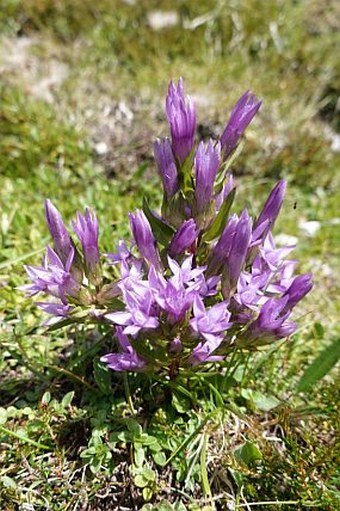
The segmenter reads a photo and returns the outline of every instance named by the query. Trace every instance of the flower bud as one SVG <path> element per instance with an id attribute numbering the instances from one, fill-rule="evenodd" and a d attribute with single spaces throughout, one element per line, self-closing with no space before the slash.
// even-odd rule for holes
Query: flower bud
<path id="1" fill-rule="evenodd" d="M 193 148 L 196 125 L 196 115 L 193 103 L 190 97 L 184 95 L 183 81 L 180 77 L 177 87 L 172 81 L 169 85 L 166 101 L 166 113 L 170 128 L 172 143 L 172 149 L 175 156 L 181 164 L 182 164 Z"/>

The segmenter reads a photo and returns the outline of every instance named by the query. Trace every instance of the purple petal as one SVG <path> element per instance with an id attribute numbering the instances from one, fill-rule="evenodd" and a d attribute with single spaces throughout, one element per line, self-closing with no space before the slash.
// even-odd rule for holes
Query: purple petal
<path id="1" fill-rule="evenodd" d="M 177 87 L 172 81 L 169 85 L 166 101 L 166 113 L 170 128 L 172 143 L 172 149 L 175 156 L 181 164 L 182 164 L 193 148 L 196 125 L 196 115 L 194 106 L 190 97 L 184 95 L 183 81 L 180 77 Z"/>
<path id="2" fill-rule="evenodd" d="M 258 100 L 256 96 L 248 91 L 242 95 L 232 110 L 228 123 L 220 138 L 222 149 L 224 153 L 224 157 L 227 158 L 235 148 L 244 132 L 256 114 L 260 107 L 262 102 Z"/>
<path id="3" fill-rule="evenodd" d="M 173 197 L 179 188 L 176 165 L 173 154 L 170 142 L 168 139 L 160 140 L 158 138 L 154 144 L 154 154 L 157 165 L 162 178 L 165 193 L 170 200 Z"/>

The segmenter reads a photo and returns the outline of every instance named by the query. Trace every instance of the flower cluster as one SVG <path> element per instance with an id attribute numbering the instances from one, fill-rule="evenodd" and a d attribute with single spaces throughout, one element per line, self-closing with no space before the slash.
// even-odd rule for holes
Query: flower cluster
<path id="1" fill-rule="evenodd" d="M 46 201 L 46 219 L 53 241 L 53 248 L 48 246 L 42 267 L 30 266 L 25 267 L 32 283 L 22 287 L 31 296 L 41 292 L 52 297 L 52 301 L 39 302 L 38 306 L 53 316 L 49 323 L 62 320 L 79 321 L 79 308 L 84 309 L 87 320 L 104 323 L 117 341 L 115 350 L 100 359 L 115 371 L 176 371 L 181 367 L 194 367 L 199 364 L 224 360 L 231 350 L 239 348 L 252 350 L 288 336 L 295 331 L 296 325 L 290 318 L 293 308 L 312 289 L 311 274 L 294 276 L 296 261 L 286 258 L 294 246 L 276 247 L 272 231 L 284 198 L 286 183 L 280 180 L 272 190 L 257 219 L 253 219 L 245 208 L 240 214 L 229 214 L 235 195 L 235 184 L 229 169 L 230 161 L 247 127 L 261 106 L 255 95 L 247 92 L 239 99 L 219 140 L 195 143 L 196 113 L 192 100 L 184 94 L 183 80 L 177 83 L 170 83 L 166 100 L 166 111 L 171 137 L 156 141 L 154 147 L 155 158 L 163 184 L 163 201 L 160 215 L 150 210 L 146 200 L 142 209 L 130 214 L 132 241 L 127 243 L 120 241 L 115 253 L 106 254 L 107 263 L 116 267 L 120 277 L 109 281 L 103 277 L 98 242 L 98 224 L 96 214 L 87 210 L 84 216 L 79 213 L 72 226 L 80 243 L 75 243 L 65 226 L 60 214 L 50 201 Z"/>

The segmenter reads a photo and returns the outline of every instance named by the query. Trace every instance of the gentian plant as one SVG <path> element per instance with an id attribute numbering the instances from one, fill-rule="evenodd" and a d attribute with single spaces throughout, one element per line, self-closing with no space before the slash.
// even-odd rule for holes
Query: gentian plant
<path id="1" fill-rule="evenodd" d="M 194 371 L 199 364 L 216 363 L 227 358 L 232 351 L 239 349 L 253 351 L 293 334 L 297 326 L 290 318 L 293 308 L 312 289 L 311 274 L 294 276 L 294 270 L 297 262 L 286 258 L 294 246 L 276 247 L 272 231 L 283 201 L 286 187 L 285 181 L 280 181 L 275 185 L 257 218 L 252 218 L 245 208 L 240 215 L 230 213 L 235 195 L 235 184 L 229 168 L 245 131 L 262 104 L 253 93 L 247 92 L 239 99 L 219 140 L 195 142 L 196 114 L 193 102 L 184 92 L 183 82 L 181 78 L 177 84 L 170 82 L 166 102 L 166 113 L 170 129 L 170 138 L 156 140 L 154 147 L 155 160 L 163 183 L 163 200 L 160 214 L 153 212 L 145 200 L 142 208 L 129 215 L 133 241 L 120 241 L 116 251 L 101 257 L 98 244 L 98 222 L 94 212 L 87 209 L 84 216 L 79 213 L 72 226 L 79 243 L 71 237 L 58 211 L 48 199 L 45 204 L 47 224 L 53 240 L 53 248 L 48 246 L 42 266 L 25 266 L 32 283 L 22 287 L 31 296 L 41 293 L 52 299 L 36 304 L 52 316 L 49 323 L 95 322 L 105 324 L 112 335 L 112 352 L 104 354 L 100 359 L 114 371 L 132 371 L 168 375 L 173 379 L 181 370 Z M 119 268 L 119 277 L 108 281 L 102 270 L 103 259 Z"/>

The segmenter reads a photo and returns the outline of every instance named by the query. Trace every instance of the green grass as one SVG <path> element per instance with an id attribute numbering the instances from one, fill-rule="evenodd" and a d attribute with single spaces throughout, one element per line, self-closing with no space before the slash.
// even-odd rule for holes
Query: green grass
<path id="1" fill-rule="evenodd" d="M 47 0 L 3 0 L 0 11 L 0 70 L 1 74 L 0 137 L 1 168 L 0 179 L 0 322 L 0 509 L 15 511 L 30 503 L 36 510 L 112 510 L 121 508 L 166 510 L 245 509 L 247 504 L 258 503 L 255 509 L 308 509 L 335 510 L 338 506 L 336 431 L 338 424 L 338 383 L 334 370 L 304 392 L 297 391 L 301 375 L 323 349 L 339 338 L 339 216 L 339 153 L 334 152 L 324 130 L 338 130 L 339 66 L 335 48 L 339 41 L 338 3 L 316 0 L 295 2 L 247 1 L 161 2 L 161 8 L 179 12 L 179 24 L 156 32 L 147 24 L 147 13 L 159 7 L 160 3 L 143 0 L 132 6 L 122 1 L 74 2 Z M 49 196 L 68 220 L 87 205 L 96 209 L 100 220 L 102 251 L 112 250 L 120 238 L 129 236 L 127 212 L 140 206 L 144 194 L 155 207 L 160 201 L 160 185 L 152 158 L 153 138 L 166 133 L 163 100 L 168 80 L 183 75 L 188 93 L 194 95 L 203 129 L 219 133 L 236 98 L 249 87 L 265 100 L 260 114 L 248 132 L 246 145 L 234 169 L 239 185 L 237 204 L 255 213 L 276 179 L 284 176 L 289 182 L 288 195 L 275 232 L 299 237 L 296 254 L 302 271 L 314 271 L 314 290 L 298 310 L 300 330 L 289 342 L 251 357 L 238 356 L 233 376 L 223 380 L 219 374 L 199 378 L 189 386 L 186 382 L 151 384 L 138 376 L 128 377 L 134 410 L 130 410 L 126 384 L 120 375 L 109 374 L 97 362 L 112 341 L 102 331 L 76 329 L 48 332 L 41 325 L 44 315 L 15 288 L 26 282 L 23 263 L 38 264 L 49 237 L 43 218 L 43 200 Z M 50 102 L 43 101 L 53 62 L 64 64 L 66 76 L 48 87 Z M 30 42 L 19 65 L 5 48 L 17 48 L 25 38 Z M 299 226 L 300 220 L 321 222 L 316 235 L 308 237 Z M 104 141 L 108 149 L 104 155 L 96 154 L 96 143 Z"/>

